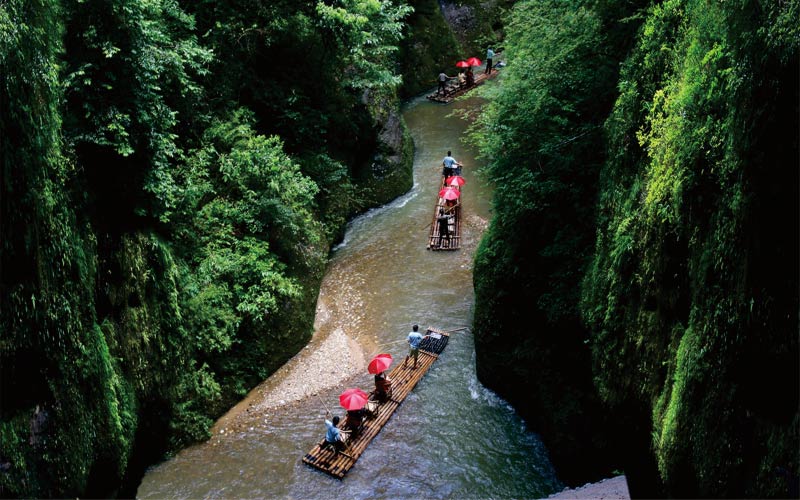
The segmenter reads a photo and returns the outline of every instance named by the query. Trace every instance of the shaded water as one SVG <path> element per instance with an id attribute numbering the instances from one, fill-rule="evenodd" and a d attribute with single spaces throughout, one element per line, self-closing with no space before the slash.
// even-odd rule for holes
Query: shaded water
<path id="1" fill-rule="evenodd" d="M 337 394 L 347 386 L 372 387 L 371 375 L 353 376 L 339 387 L 265 413 L 253 414 L 244 427 L 182 451 L 173 459 L 149 469 L 138 490 L 137 497 L 274 498 L 540 498 L 560 488 L 542 445 L 508 404 L 477 382 L 473 339 L 469 330 L 453 333 L 446 350 L 374 440 L 342 482 L 302 464 L 301 458 L 324 434 L 322 403 L 337 410 Z M 403 340 L 412 323 L 446 329 L 470 325 L 473 311 L 472 257 L 489 215 L 490 190 L 475 171 L 474 152 L 460 142 L 467 123 L 449 115 L 454 109 L 475 106 L 469 100 L 445 106 L 418 99 L 408 104 L 403 114 L 415 140 L 414 187 L 408 194 L 351 222 L 343 243 L 335 250 L 320 293 L 320 301 L 347 303 L 340 308 L 329 308 L 327 321 L 357 339 L 369 356 L 382 344 L 396 342 L 380 349 L 402 360 L 406 349 Z M 463 249 L 455 252 L 432 252 L 425 249 L 441 171 L 441 160 L 449 148 L 464 165 Z"/>

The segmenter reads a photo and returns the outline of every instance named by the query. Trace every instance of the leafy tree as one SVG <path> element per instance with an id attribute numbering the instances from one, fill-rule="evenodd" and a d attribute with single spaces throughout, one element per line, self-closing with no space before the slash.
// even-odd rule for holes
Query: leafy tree
<path id="1" fill-rule="evenodd" d="M 410 7 L 403 5 L 395 6 L 392 0 L 338 0 L 329 5 L 320 1 L 316 6 L 320 24 L 336 42 L 336 52 L 344 52 L 341 63 L 344 70 L 342 74 L 345 84 L 355 89 L 363 89 L 386 86 L 395 87 L 400 83 L 400 77 L 392 71 L 393 55 L 397 50 L 397 44 L 402 37 L 403 19 L 413 11 Z"/>
<path id="2" fill-rule="evenodd" d="M 176 204 L 172 168 L 182 149 L 178 140 L 179 122 L 188 125 L 193 117 L 193 108 L 202 91 L 196 79 L 205 73 L 212 56 L 210 51 L 200 46 L 195 36 L 193 19 L 182 11 L 175 0 L 142 1 L 130 0 L 98 1 L 84 0 L 65 3 L 67 66 L 65 80 L 66 94 L 65 131 L 70 145 L 74 148 L 96 200 L 97 210 L 104 218 L 113 214 L 116 224 L 131 224 L 135 215 L 157 217 L 165 221 Z M 149 199 L 137 196 L 142 188 L 153 196 Z"/>
<path id="3" fill-rule="evenodd" d="M 298 346 L 306 340 L 311 330 L 311 315 L 299 321 L 283 315 L 292 303 L 302 303 L 309 294 L 303 286 L 314 287 L 321 277 L 324 259 L 321 225 L 312 218 L 317 185 L 300 173 L 297 165 L 284 153 L 279 138 L 256 135 L 251 127 L 253 120 L 251 113 L 239 109 L 228 121 L 215 121 L 203 136 L 203 147 L 191 152 L 180 174 L 181 198 L 179 240 L 188 263 L 184 306 L 189 330 L 195 332 L 195 359 L 208 365 L 208 379 L 221 378 L 225 388 L 235 387 L 235 395 L 264 377 L 284 360 L 289 346 Z M 219 411 L 214 405 L 230 403 L 230 391 L 222 401 L 215 392 L 207 403 Z M 231 351 L 250 351 L 247 356 Z"/>
<path id="4" fill-rule="evenodd" d="M 362 208 L 369 193 L 366 188 L 377 176 L 370 168 L 376 161 L 374 152 L 381 147 L 384 108 L 396 106 L 395 87 L 398 80 L 392 73 L 395 41 L 401 35 L 402 19 L 409 10 L 398 3 L 386 0 L 370 2 L 320 2 L 308 0 L 297 2 L 252 2 L 186 2 L 186 8 L 196 16 L 199 30 L 214 52 L 227 55 L 215 60 L 208 78 L 213 106 L 225 114 L 242 105 L 254 112 L 253 128 L 260 134 L 281 136 L 286 150 L 321 189 L 317 200 L 329 235 L 333 237 L 340 232 L 340 222 Z M 377 158 L 392 169 L 402 171 L 404 175 L 383 179 L 382 187 L 392 185 L 388 196 L 396 195 L 410 183 L 410 172 Z"/>

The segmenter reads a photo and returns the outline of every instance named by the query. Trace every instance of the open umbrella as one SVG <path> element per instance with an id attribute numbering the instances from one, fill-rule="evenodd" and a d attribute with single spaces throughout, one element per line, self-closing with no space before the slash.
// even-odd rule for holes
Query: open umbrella
<path id="1" fill-rule="evenodd" d="M 463 177 L 459 176 L 451 176 L 446 179 L 445 183 L 449 186 L 463 186 L 466 182 Z"/>
<path id="2" fill-rule="evenodd" d="M 483 64 L 480 59 L 479 59 L 475 57 L 471 57 L 465 61 L 470 66 L 480 66 Z"/>
<path id="3" fill-rule="evenodd" d="M 387 353 L 383 353 L 375 356 L 370 362 L 368 366 L 368 372 L 371 374 L 378 374 L 386 370 L 391 364 L 393 359 L 391 355 Z"/>
<path id="4" fill-rule="evenodd" d="M 467 61 L 458 61 L 455 65 L 456 67 L 461 68 L 467 68 L 471 66 Z"/>
<path id="5" fill-rule="evenodd" d="M 439 191 L 439 196 L 447 200 L 454 200 L 460 197 L 460 191 L 452 187 L 448 187 L 443 189 Z"/>
<path id="6" fill-rule="evenodd" d="M 368 400 L 369 395 L 359 388 L 349 388 L 340 395 L 339 400 L 342 407 L 347 410 L 357 410 L 363 408 Z"/>

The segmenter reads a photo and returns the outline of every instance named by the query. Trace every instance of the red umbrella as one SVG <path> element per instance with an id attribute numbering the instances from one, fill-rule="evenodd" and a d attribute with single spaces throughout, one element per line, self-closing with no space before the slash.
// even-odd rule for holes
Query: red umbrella
<path id="1" fill-rule="evenodd" d="M 368 372 L 371 374 L 377 374 L 382 372 L 386 370 L 391 364 L 393 359 L 391 355 L 387 353 L 382 353 L 374 357 L 368 366 Z"/>
<path id="2" fill-rule="evenodd" d="M 483 64 L 480 59 L 479 59 L 475 57 L 471 57 L 465 61 L 470 66 L 480 66 Z"/>
<path id="3" fill-rule="evenodd" d="M 342 407 L 347 410 L 357 410 L 363 408 L 368 400 L 368 394 L 358 388 L 351 388 L 343 392 L 340 396 L 339 400 Z"/>
<path id="4" fill-rule="evenodd" d="M 470 64 L 466 61 L 458 61 L 455 65 L 456 67 L 461 68 L 465 68 L 470 67 Z"/>
<path id="5" fill-rule="evenodd" d="M 460 191 L 452 187 L 448 187 L 443 189 L 439 191 L 439 196 L 447 200 L 454 200 L 460 197 Z"/>
<path id="6" fill-rule="evenodd" d="M 462 186 L 466 183 L 465 182 L 464 178 L 460 176 L 451 176 L 446 179 L 446 184 L 449 186 Z"/>

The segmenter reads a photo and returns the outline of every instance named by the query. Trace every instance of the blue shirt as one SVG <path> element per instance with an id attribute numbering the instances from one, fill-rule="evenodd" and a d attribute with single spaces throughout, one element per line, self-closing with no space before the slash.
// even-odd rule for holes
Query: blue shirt
<path id="1" fill-rule="evenodd" d="M 325 424 L 327 428 L 326 437 L 326 441 L 333 443 L 339 440 L 340 431 L 330 420 L 325 420 Z"/>
<path id="2" fill-rule="evenodd" d="M 414 349 L 418 349 L 420 344 L 424 337 L 418 332 L 411 331 L 408 336 L 408 341 L 410 346 Z"/>
<path id="3" fill-rule="evenodd" d="M 493 59 L 494 53 L 492 49 L 488 49 L 487 52 L 486 58 L 489 59 Z"/>
<path id="4" fill-rule="evenodd" d="M 446 156 L 443 160 L 443 164 L 445 168 L 453 168 L 453 165 L 457 162 L 454 158 L 450 156 Z"/>

